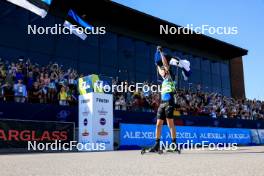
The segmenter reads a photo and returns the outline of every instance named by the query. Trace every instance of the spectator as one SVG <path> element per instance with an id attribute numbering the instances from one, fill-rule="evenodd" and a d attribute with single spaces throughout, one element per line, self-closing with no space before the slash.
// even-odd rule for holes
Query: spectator
<path id="1" fill-rule="evenodd" d="M 1 80 L 0 83 L 0 101 L 3 101 L 4 99 L 4 85 L 3 87 Z"/>
<path id="2" fill-rule="evenodd" d="M 14 96 L 15 102 L 20 103 L 24 103 L 27 97 L 27 91 L 26 86 L 22 83 L 23 81 L 22 82 L 22 77 L 18 79 L 18 83 L 14 85 Z"/>
<path id="3" fill-rule="evenodd" d="M 64 105 L 77 105 L 78 100 L 77 85 L 77 78 L 83 76 L 83 74 L 79 74 L 73 69 L 63 70 L 63 66 L 56 63 L 50 63 L 45 66 L 41 66 L 36 63 L 32 64 L 29 60 L 25 62 L 21 59 L 18 61 L 9 63 L 0 59 L 0 99 L 3 101 L 14 101 L 14 95 L 16 102 L 25 102 L 27 97 L 27 90 L 29 90 L 29 101 L 33 103 L 57 103 L 59 99 L 59 104 Z M 205 89 L 202 84 L 193 85 L 196 90 L 178 90 L 175 95 L 176 105 L 176 110 L 180 111 L 181 115 L 207 116 L 227 118 L 236 118 L 256 120 L 264 119 L 264 102 L 256 100 L 246 100 L 248 99 L 239 100 L 223 96 L 217 93 L 205 93 L 201 91 Z M 134 93 L 128 92 L 121 93 L 117 91 L 113 93 L 114 97 L 114 104 L 116 109 L 124 110 L 156 112 L 160 102 L 160 98 L 159 94 L 144 89 Z M 119 81 L 113 80 L 113 84 L 118 85 L 122 83 Z M 144 82 L 144 85 L 153 85 L 147 82 Z M 128 81 L 125 82 L 129 85 Z M 135 85 L 132 81 L 131 84 Z"/>
<path id="4" fill-rule="evenodd" d="M 41 103 L 41 98 L 42 100 L 41 94 L 42 96 L 41 89 L 39 87 L 38 81 L 37 83 L 36 81 L 33 85 L 33 87 L 30 91 L 30 102 L 35 103 Z"/>
<path id="5" fill-rule="evenodd" d="M 59 103 L 60 105 L 64 106 L 68 106 L 68 101 L 67 103 L 68 97 L 68 95 L 66 91 L 65 86 L 62 86 L 60 91 L 58 95 Z"/>

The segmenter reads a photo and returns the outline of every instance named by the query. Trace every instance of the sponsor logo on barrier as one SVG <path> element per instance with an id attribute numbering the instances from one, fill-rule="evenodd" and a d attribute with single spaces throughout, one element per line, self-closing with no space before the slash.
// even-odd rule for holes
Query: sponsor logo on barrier
<path id="1" fill-rule="evenodd" d="M 89 107 L 85 107 L 83 112 L 82 113 L 83 116 L 86 117 L 88 116 L 90 112 L 88 108 Z"/>
<path id="2" fill-rule="evenodd" d="M 107 136 L 108 134 L 108 132 L 105 132 L 103 128 L 102 131 L 98 132 L 98 135 L 103 136 Z"/>
<path id="3" fill-rule="evenodd" d="M 86 128 L 82 134 L 82 136 L 89 136 L 89 133 Z"/>
<path id="4" fill-rule="evenodd" d="M 70 142 L 68 141 L 73 140 L 74 136 L 74 125 L 75 124 L 66 122 L 60 123 L 62 122 L 33 121 L 27 120 L 28 121 L 18 120 L 0 120 L 0 148 L 26 148 L 28 140 L 29 141 L 35 141 L 44 143 L 51 142 L 56 141 L 54 140 L 59 140 L 63 143 Z"/>
<path id="5" fill-rule="evenodd" d="M 0 140 L 3 141 L 40 141 L 63 140 L 61 141 L 69 139 L 68 138 L 68 134 L 67 131 L 44 131 L 40 133 L 40 132 L 33 130 L 23 130 L 21 131 L 13 129 L 10 129 L 6 131 L 2 129 L 0 129 Z"/>
<path id="6" fill-rule="evenodd" d="M 82 136 L 89 136 L 89 133 L 86 128 L 82 134 Z M 88 124 L 88 119 L 86 117 L 83 122 L 84 126 L 87 126 Z"/>
<path id="7" fill-rule="evenodd" d="M 134 132 L 130 131 L 126 131 L 124 136 L 122 137 L 125 139 L 151 139 L 155 138 L 155 134 L 154 130 L 153 132 L 136 131 Z M 176 132 L 176 137 L 179 138 L 187 138 L 192 139 L 197 138 L 197 134 L 196 133 L 180 132 Z M 167 133 L 166 136 L 166 138 L 170 138 L 170 133 Z M 162 135 L 161 138 L 163 138 Z M 205 135 L 204 136 L 205 138 Z"/>
<path id="8" fill-rule="evenodd" d="M 142 139 L 146 138 L 151 139 L 155 138 L 155 133 L 153 132 L 149 132 L 137 131 L 133 132 L 129 131 L 126 131 L 124 136 L 122 137 L 125 139 Z"/>
<path id="9" fill-rule="evenodd" d="M 88 124 L 88 119 L 86 117 L 83 122 L 84 126 L 87 126 Z"/>
<path id="10" fill-rule="evenodd" d="M 250 138 L 250 135 L 248 134 L 228 134 L 228 138 L 231 139 L 245 139 Z"/>
<path id="11" fill-rule="evenodd" d="M 89 82 L 82 82 L 82 84 L 80 85 L 82 89 L 87 89 L 91 88 L 91 84 L 90 86 Z"/>
<path id="12" fill-rule="evenodd" d="M 100 118 L 100 123 L 101 125 L 105 125 L 106 123 L 106 119 L 104 118 Z"/>
<path id="13" fill-rule="evenodd" d="M 251 133 L 249 129 L 238 129 L 220 128 L 198 127 L 178 126 L 176 134 L 177 142 L 180 143 L 186 143 L 186 141 L 191 140 L 195 143 L 200 143 L 204 141 L 208 141 L 208 143 L 217 144 L 225 144 L 223 143 L 230 144 L 247 145 L 252 143 Z M 120 145 L 133 146 L 145 146 L 155 141 L 155 125 L 149 125 L 127 124 L 121 124 L 120 131 L 121 136 L 120 141 Z M 161 140 L 164 141 L 170 141 L 171 139 L 170 133 L 169 129 L 165 128 L 162 133 Z"/>
<path id="14" fill-rule="evenodd" d="M 81 99 L 81 104 L 86 104 L 90 102 L 90 99 L 83 99 L 82 101 Z"/>
<path id="15" fill-rule="evenodd" d="M 226 138 L 226 134 L 216 133 L 201 133 L 199 137 L 202 139 L 204 138 L 209 139 L 225 139 Z"/>
<path id="16" fill-rule="evenodd" d="M 68 119 L 66 118 L 69 117 L 71 113 L 70 111 L 65 110 L 61 110 L 57 115 L 57 117 L 56 115 L 57 119 L 62 120 Z"/>
<path id="17" fill-rule="evenodd" d="M 108 112 L 104 110 L 103 106 L 101 110 L 98 110 L 98 114 L 102 116 L 104 116 L 108 114 Z"/>
<path id="18" fill-rule="evenodd" d="M 96 102 L 103 103 L 109 103 L 109 100 L 108 99 L 96 98 Z"/>

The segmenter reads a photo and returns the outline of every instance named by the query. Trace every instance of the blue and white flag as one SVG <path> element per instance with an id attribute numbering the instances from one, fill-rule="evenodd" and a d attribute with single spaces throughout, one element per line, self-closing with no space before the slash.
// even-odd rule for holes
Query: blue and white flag
<path id="1" fill-rule="evenodd" d="M 191 63 L 187 60 L 184 60 L 172 58 L 170 61 L 170 65 L 179 66 L 177 67 L 182 68 L 182 74 L 185 81 L 187 81 L 191 73 L 190 64 Z"/>
<path id="2" fill-rule="evenodd" d="M 79 17 L 73 10 L 69 10 L 68 15 L 64 23 L 64 26 L 68 28 L 72 33 L 79 37 L 83 40 L 85 40 L 87 38 L 87 34 L 86 32 L 87 30 L 91 31 L 93 27 L 93 26 L 89 24 Z"/>
<path id="3" fill-rule="evenodd" d="M 52 1 L 53 0 L 7 0 L 7 1 L 12 3 L 16 5 L 24 8 L 42 17 L 43 19 L 46 16 Z"/>
<path id="4" fill-rule="evenodd" d="M 159 51 L 156 51 L 154 58 L 154 61 L 156 65 L 161 66 L 163 65 L 161 55 Z M 168 62 L 169 64 L 171 57 L 171 56 L 164 52 L 163 53 L 164 56 Z"/>
<path id="5" fill-rule="evenodd" d="M 172 56 L 169 55 L 164 52 L 163 53 L 163 54 L 166 59 L 170 65 L 175 66 L 181 68 L 182 68 L 182 75 L 185 81 L 187 81 L 191 73 L 190 64 L 191 63 L 187 60 L 182 60 L 176 57 Z M 156 65 L 161 66 L 163 65 L 161 55 L 159 51 L 156 51 L 155 55 L 154 56 L 154 61 Z"/>

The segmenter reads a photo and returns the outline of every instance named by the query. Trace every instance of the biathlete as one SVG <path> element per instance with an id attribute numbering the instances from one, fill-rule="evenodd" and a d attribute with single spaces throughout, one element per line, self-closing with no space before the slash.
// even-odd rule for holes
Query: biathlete
<path id="1" fill-rule="evenodd" d="M 177 147 L 176 138 L 176 129 L 174 123 L 173 113 L 175 105 L 174 100 L 174 95 L 176 90 L 175 85 L 175 83 L 172 76 L 173 76 L 170 70 L 169 60 L 170 60 L 169 56 L 164 53 L 163 54 L 162 48 L 158 46 L 156 54 L 159 54 L 160 58 L 161 59 L 156 60 L 157 69 L 159 74 L 163 79 L 161 90 L 161 102 L 157 112 L 156 133 L 156 141 L 154 145 L 149 151 L 150 152 L 158 152 L 163 150 L 160 147 L 160 140 L 162 128 L 164 121 L 166 120 L 168 126 L 170 131 L 172 143 L 175 145 L 175 151 L 179 153 L 180 153 L 180 149 Z"/>

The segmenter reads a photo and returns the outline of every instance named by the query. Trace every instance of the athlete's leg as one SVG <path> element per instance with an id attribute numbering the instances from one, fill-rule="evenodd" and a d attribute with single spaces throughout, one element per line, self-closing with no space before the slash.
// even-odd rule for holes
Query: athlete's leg
<path id="1" fill-rule="evenodd" d="M 176 138 L 176 129 L 174 123 L 174 119 L 170 119 L 168 118 L 166 119 L 167 123 L 167 124 L 169 128 L 172 140 L 175 140 Z"/>
<path id="2" fill-rule="evenodd" d="M 172 105 L 168 105 L 165 110 L 167 124 L 169 128 L 171 136 L 173 146 L 174 145 L 176 145 L 172 147 L 175 147 L 176 150 L 178 150 L 178 147 L 176 141 L 176 128 L 174 123 L 173 112 L 174 109 Z"/>
<path id="3" fill-rule="evenodd" d="M 154 145 L 150 150 L 150 152 L 156 152 L 160 150 L 160 140 L 162 129 L 162 125 L 163 127 L 164 120 L 160 119 L 157 119 L 156 128 L 156 140 Z"/>
<path id="4" fill-rule="evenodd" d="M 156 128 L 156 139 L 160 139 L 161 135 L 162 127 L 164 122 L 165 121 L 161 119 L 157 119 Z"/>
<path id="5" fill-rule="evenodd" d="M 155 132 L 156 136 L 156 141 L 154 145 L 151 149 L 150 151 L 153 152 L 158 151 L 160 148 L 160 140 L 161 136 L 162 128 L 165 118 L 165 110 L 163 104 L 160 104 L 159 108 L 158 109 L 157 115 L 156 130 Z"/>

